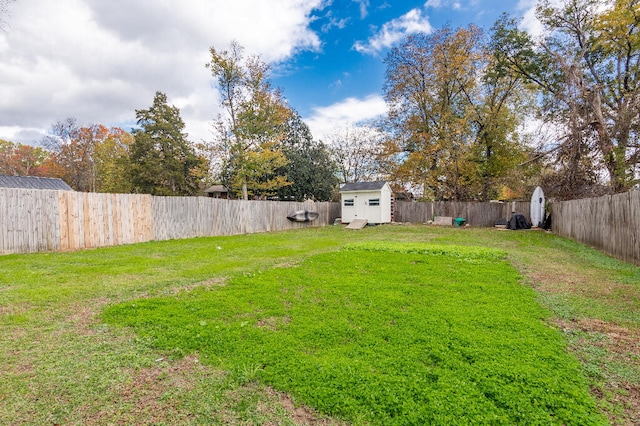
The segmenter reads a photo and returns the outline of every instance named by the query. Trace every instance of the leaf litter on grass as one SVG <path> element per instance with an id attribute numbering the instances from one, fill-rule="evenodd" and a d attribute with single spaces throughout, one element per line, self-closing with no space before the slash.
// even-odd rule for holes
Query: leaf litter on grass
<path id="1" fill-rule="evenodd" d="M 257 380 L 291 396 L 296 403 L 311 406 L 321 413 L 350 421 L 378 424 L 452 423 L 497 424 L 605 424 L 604 418 L 599 415 L 575 357 L 567 355 L 562 337 L 544 322 L 548 314 L 538 306 L 534 292 L 521 284 L 519 276 L 506 260 L 503 252 L 483 248 L 373 243 L 309 257 L 298 266 L 279 268 L 232 278 L 226 286 L 213 291 L 197 290 L 171 298 L 157 298 L 124 303 L 105 310 L 104 321 L 130 326 L 160 349 L 172 351 L 177 357 L 198 352 L 202 361 L 225 370 L 242 383 Z"/>

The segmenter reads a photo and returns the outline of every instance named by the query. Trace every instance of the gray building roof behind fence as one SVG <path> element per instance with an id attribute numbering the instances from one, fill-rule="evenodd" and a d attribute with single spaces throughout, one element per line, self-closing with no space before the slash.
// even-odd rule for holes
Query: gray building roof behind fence
<path id="1" fill-rule="evenodd" d="M 383 188 L 386 183 L 385 181 L 381 181 L 377 182 L 361 182 L 347 183 L 341 186 L 340 189 L 341 192 L 348 191 L 366 191 L 379 190 Z"/>
<path id="2" fill-rule="evenodd" d="M 57 178 L 50 178 L 26 176 L 18 176 L 0 175 L 0 188 L 38 189 L 49 190 L 59 190 L 72 191 L 72 188 L 61 179 Z"/>

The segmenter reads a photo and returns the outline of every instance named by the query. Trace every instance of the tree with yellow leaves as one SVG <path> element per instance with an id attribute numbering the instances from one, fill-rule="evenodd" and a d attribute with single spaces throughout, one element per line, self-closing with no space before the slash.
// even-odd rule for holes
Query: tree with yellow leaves
<path id="1" fill-rule="evenodd" d="M 495 70 L 480 29 L 472 25 L 466 28 L 453 29 L 446 27 L 431 34 L 417 34 L 407 37 L 403 44 L 391 50 L 385 61 L 387 65 L 385 97 L 389 107 L 389 128 L 392 138 L 386 143 L 384 151 L 393 163 L 392 181 L 401 186 L 421 187 L 426 198 L 441 200 L 489 199 L 496 196 L 500 188 L 500 179 L 517 164 L 522 147 L 516 134 L 519 82 L 518 78 L 509 78 Z"/>
<path id="2" fill-rule="evenodd" d="M 241 46 L 233 41 L 229 50 L 219 51 L 213 47 L 210 49 L 211 59 L 207 66 L 218 81 L 218 85 L 226 115 L 218 118 L 215 127 L 217 134 L 216 148 L 222 157 L 220 176 L 223 183 L 236 192 L 240 192 L 243 199 L 248 199 L 250 194 L 256 196 L 268 196 L 276 193 L 278 189 L 289 184 L 285 176 L 276 174 L 287 162 L 281 143 L 285 136 L 284 125 L 291 116 L 291 112 L 279 90 L 273 88 L 269 79 L 270 67 L 258 56 L 245 57 Z"/>

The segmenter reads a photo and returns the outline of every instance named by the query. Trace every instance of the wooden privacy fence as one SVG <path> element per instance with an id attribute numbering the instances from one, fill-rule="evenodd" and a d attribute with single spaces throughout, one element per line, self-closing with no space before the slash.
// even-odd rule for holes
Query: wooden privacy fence
<path id="1" fill-rule="evenodd" d="M 286 202 L 225 200 L 201 197 L 158 197 L 136 194 L 106 194 L 26 189 L 14 189 L 0 188 L 0 254 L 83 249 L 148 241 L 286 230 L 331 224 L 341 213 L 340 203 Z M 614 257 L 640 265 L 640 190 L 627 193 L 551 204 L 553 232 L 597 248 Z M 508 219 L 514 211 L 529 217 L 529 202 L 505 203 L 455 202 L 397 202 L 394 220 L 398 222 L 424 223 L 436 216 L 464 217 L 471 226 L 492 227 L 499 218 Z M 291 222 L 285 218 L 291 212 L 304 209 L 319 212 L 320 218 L 310 223 Z"/>
<path id="2" fill-rule="evenodd" d="M 207 236 L 235 235 L 252 233 L 296 229 L 314 226 L 322 226 L 332 223 L 340 214 L 340 203 L 320 202 L 291 202 L 230 200 L 199 197 L 153 197 L 153 231 L 154 239 L 161 240 Z M 287 215 L 298 210 L 306 210 L 318 212 L 320 217 L 314 221 L 306 223 L 292 222 L 287 219 Z"/>
<path id="3" fill-rule="evenodd" d="M 465 219 L 469 225 L 480 227 L 493 227 L 498 219 L 509 219 L 514 211 L 523 215 L 530 221 L 530 202 L 515 202 L 501 203 L 479 202 L 398 202 L 394 218 L 395 222 L 425 223 L 437 216 L 461 217 Z"/>
<path id="4" fill-rule="evenodd" d="M 556 234 L 573 239 L 596 248 L 612 256 L 622 260 L 640 265 L 640 191 L 632 191 L 627 193 L 604 196 L 596 198 L 574 200 L 555 203 L 551 204 L 552 220 L 552 229 Z"/>
<path id="5" fill-rule="evenodd" d="M 149 241 L 206 236 L 226 235 L 295 229 L 313 226 L 323 226 L 333 222 L 340 214 L 340 205 L 335 203 L 252 201 L 227 200 L 199 197 L 156 197 L 138 194 L 107 194 L 41 190 L 0 188 L 0 254 L 83 249 Z M 303 209 L 317 211 L 321 216 L 311 223 L 291 222 L 285 217 L 294 211 Z"/>

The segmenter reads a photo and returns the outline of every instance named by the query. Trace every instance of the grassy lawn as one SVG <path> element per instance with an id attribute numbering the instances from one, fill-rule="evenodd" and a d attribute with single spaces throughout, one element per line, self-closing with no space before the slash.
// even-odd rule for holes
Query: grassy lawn
<path id="1" fill-rule="evenodd" d="M 421 424 L 605 424 L 632 424 L 640 420 L 640 269 L 609 258 L 585 247 L 543 232 L 503 232 L 490 229 L 445 229 L 422 226 L 382 226 L 352 232 L 336 227 L 281 233 L 157 242 L 80 252 L 0 256 L 0 424 L 75 424 L 151 423 L 158 424 Z"/>

